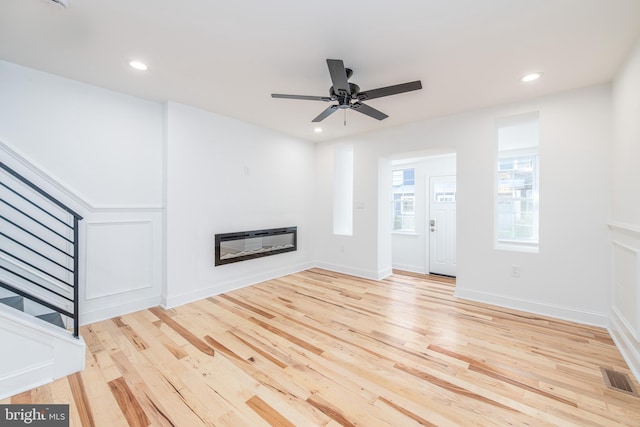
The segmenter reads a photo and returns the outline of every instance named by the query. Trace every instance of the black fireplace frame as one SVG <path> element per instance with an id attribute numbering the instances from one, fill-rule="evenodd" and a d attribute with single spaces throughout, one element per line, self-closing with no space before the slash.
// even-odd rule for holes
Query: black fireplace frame
<path id="1" fill-rule="evenodd" d="M 215 237 L 215 252 L 214 265 L 218 266 L 268 256 L 295 251 L 297 250 L 297 226 L 289 227 L 257 230 L 216 234 Z M 293 234 L 293 246 L 284 248 L 259 252 L 241 256 L 236 256 L 232 258 L 221 259 L 221 244 L 225 242 L 281 235 L 284 234 Z"/>

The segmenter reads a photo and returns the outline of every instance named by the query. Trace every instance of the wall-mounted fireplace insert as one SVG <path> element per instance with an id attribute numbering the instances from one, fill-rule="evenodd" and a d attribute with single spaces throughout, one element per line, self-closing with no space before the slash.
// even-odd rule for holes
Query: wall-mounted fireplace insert
<path id="1" fill-rule="evenodd" d="M 293 251 L 297 251 L 297 227 L 280 228 L 219 234 L 215 234 L 215 266 L 236 262 Z"/>

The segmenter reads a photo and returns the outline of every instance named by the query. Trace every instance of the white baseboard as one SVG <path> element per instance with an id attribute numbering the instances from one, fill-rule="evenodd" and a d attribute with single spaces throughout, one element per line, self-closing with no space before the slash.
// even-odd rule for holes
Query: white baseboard
<path id="1" fill-rule="evenodd" d="M 390 268 L 388 274 L 384 275 L 387 272 L 383 271 L 378 271 L 366 270 L 354 268 L 348 266 L 330 263 L 316 262 L 315 267 L 332 271 L 353 276 L 373 280 L 381 280 L 380 277 L 384 278 L 392 273 Z"/>
<path id="2" fill-rule="evenodd" d="M 400 270 L 410 272 L 421 274 L 427 274 L 423 266 L 410 265 L 402 264 L 393 264 L 392 268 L 396 270 Z"/>
<path id="3" fill-rule="evenodd" d="M 81 325 L 84 325 L 113 318 L 160 305 L 162 301 L 161 296 L 156 296 L 144 299 L 128 303 L 124 303 L 114 306 L 102 308 L 93 311 L 83 312 L 79 313 L 79 321 Z"/>
<path id="4" fill-rule="evenodd" d="M 393 273 L 393 269 L 391 266 L 390 268 L 381 270 L 378 271 L 377 279 L 375 280 L 382 280 L 392 275 Z"/>
<path id="5" fill-rule="evenodd" d="M 241 277 L 222 283 L 218 283 L 214 286 L 204 288 L 184 294 L 178 295 L 164 296 L 161 302 L 161 306 L 166 309 L 182 305 L 234 290 L 238 289 L 301 271 L 314 267 L 314 263 L 304 263 L 296 265 L 272 270 L 253 275 Z"/>
<path id="6" fill-rule="evenodd" d="M 486 292 L 480 292 L 456 287 L 454 294 L 455 297 L 477 302 L 485 303 L 541 315 L 584 324 L 606 328 L 609 323 L 609 317 L 607 313 L 599 313 L 546 303 L 530 300 L 509 297 Z"/>
<path id="7" fill-rule="evenodd" d="M 636 380 L 640 382 L 640 343 L 633 333 L 631 329 L 616 309 L 612 307 L 612 312 L 609 325 L 608 330 L 616 345 L 636 379 Z"/>

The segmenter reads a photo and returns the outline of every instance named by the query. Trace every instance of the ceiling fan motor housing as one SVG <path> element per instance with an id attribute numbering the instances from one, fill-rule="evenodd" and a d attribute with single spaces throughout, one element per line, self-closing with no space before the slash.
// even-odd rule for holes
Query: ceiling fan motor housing
<path id="1" fill-rule="evenodd" d="M 330 97 L 338 101 L 341 108 L 348 108 L 351 100 L 359 99 L 360 88 L 357 84 L 353 83 L 349 83 L 349 88 L 350 94 L 346 93 L 347 92 L 339 91 L 342 93 L 336 93 L 334 86 L 330 87 L 329 91 Z M 344 104 L 347 107 L 343 107 Z"/>

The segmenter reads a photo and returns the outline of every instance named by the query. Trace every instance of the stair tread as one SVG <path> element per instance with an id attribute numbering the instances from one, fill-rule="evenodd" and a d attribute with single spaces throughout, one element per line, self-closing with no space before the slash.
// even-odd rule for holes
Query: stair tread
<path id="1" fill-rule="evenodd" d="M 2 303 L 13 308 L 17 309 L 21 311 L 24 311 L 24 298 L 20 296 L 9 296 L 11 297 L 0 298 L 0 303 Z"/>
<path id="2" fill-rule="evenodd" d="M 34 316 L 38 318 L 46 321 L 52 324 L 60 327 L 65 328 L 65 326 L 62 320 L 62 316 L 58 313 L 52 312 L 54 313 L 47 313 L 36 316 Z"/>

